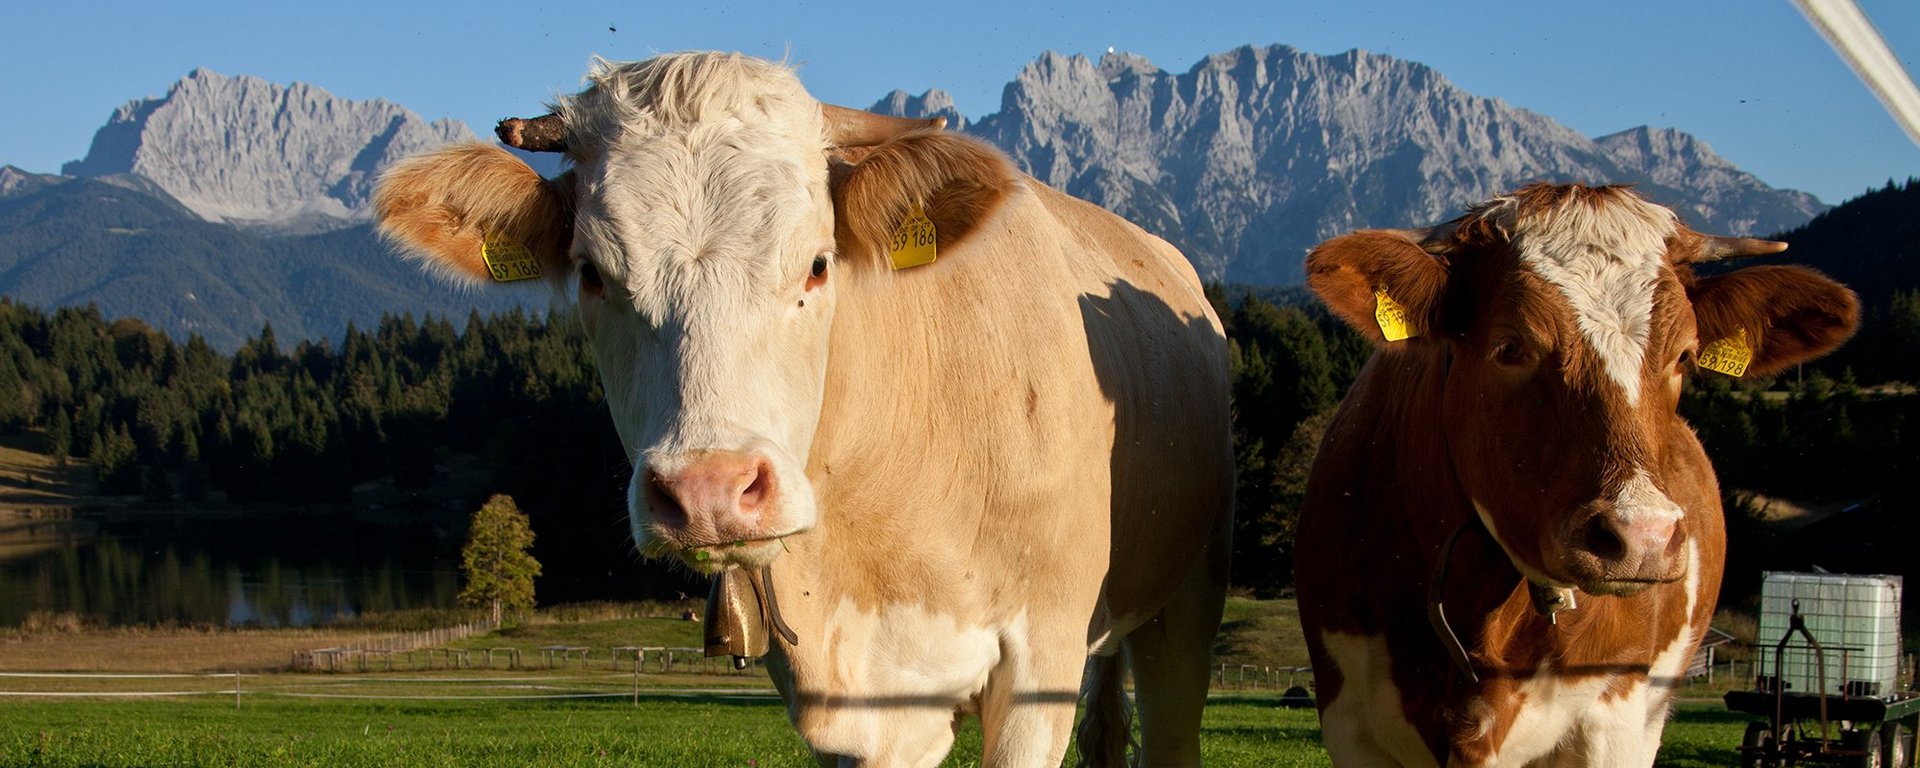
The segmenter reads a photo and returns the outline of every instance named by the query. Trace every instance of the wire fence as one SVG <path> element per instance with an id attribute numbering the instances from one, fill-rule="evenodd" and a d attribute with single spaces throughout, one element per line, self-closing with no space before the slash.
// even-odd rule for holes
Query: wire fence
<path id="1" fill-rule="evenodd" d="M 1297 688 L 1304 692 L 1311 683 L 1314 674 L 1309 666 L 1277 666 L 1220 661 L 1212 680 L 1214 689 L 1241 691 L 1271 691 L 1290 692 Z"/>
<path id="2" fill-rule="evenodd" d="M 633 672 L 489 677 L 418 675 L 376 677 L 320 675 L 293 673 L 115 674 L 14 673 L 0 673 L 0 687 L 19 690 L 0 690 L 0 699 L 138 699 L 198 697 L 231 697 L 234 707 L 268 698 L 441 701 L 515 701 L 605 699 L 629 698 L 637 704 L 642 697 L 771 699 L 778 697 L 773 688 L 749 685 L 730 687 L 692 687 L 681 684 L 660 685 L 660 678 Z"/>
<path id="3" fill-rule="evenodd" d="M 407 654 L 409 663 L 413 662 L 415 652 L 442 648 L 446 645 L 494 630 L 498 626 L 489 619 L 481 619 L 449 627 L 384 636 L 344 645 L 297 651 L 292 654 L 291 669 L 305 671 L 341 671 L 355 665 L 364 670 L 369 669 L 376 658 L 391 670 L 395 654 Z"/>

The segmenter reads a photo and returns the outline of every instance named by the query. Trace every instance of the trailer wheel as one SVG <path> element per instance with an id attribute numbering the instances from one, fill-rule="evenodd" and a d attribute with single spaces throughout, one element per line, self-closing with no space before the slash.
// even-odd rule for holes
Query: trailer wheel
<path id="1" fill-rule="evenodd" d="M 1766 754 L 1775 746 L 1772 732 L 1768 723 L 1753 720 L 1747 727 L 1742 743 L 1743 747 L 1756 748 L 1743 751 L 1740 768 L 1767 768 L 1770 764 Z"/>
<path id="2" fill-rule="evenodd" d="M 1850 751 L 1863 752 L 1861 756 L 1848 758 L 1844 764 L 1856 768 L 1880 768 L 1884 767 L 1881 734 L 1876 730 L 1849 730 L 1842 734 L 1841 742 L 1843 747 Z"/>
<path id="3" fill-rule="evenodd" d="M 1913 764 L 1915 733 L 1896 721 L 1883 726 L 1882 742 L 1883 756 L 1882 764 L 1887 768 L 1912 768 Z"/>

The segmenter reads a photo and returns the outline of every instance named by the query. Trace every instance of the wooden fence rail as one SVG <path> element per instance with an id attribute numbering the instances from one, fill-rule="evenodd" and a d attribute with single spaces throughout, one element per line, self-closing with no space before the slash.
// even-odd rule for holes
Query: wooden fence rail
<path id="1" fill-rule="evenodd" d="M 378 663 L 391 670 L 395 654 L 403 654 L 409 666 L 415 666 L 420 658 L 424 658 L 428 667 L 432 666 L 435 656 L 430 653 L 422 657 L 416 655 L 417 651 L 436 648 L 497 628 L 492 621 L 481 619 L 450 627 L 369 638 L 351 644 L 293 652 L 291 668 L 295 670 L 314 671 L 344 671 L 355 668 L 366 671 Z M 456 657 L 446 656 L 443 660 L 449 664 L 458 663 Z"/>

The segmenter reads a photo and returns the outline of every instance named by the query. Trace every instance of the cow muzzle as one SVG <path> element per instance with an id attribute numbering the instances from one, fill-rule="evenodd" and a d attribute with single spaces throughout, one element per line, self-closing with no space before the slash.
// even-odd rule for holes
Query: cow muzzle
<path id="1" fill-rule="evenodd" d="M 700 571 L 715 572 L 736 566 L 765 565 L 782 551 L 781 537 L 799 532 L 789 513 L 794 501 L 773 458 L 758 451 L 708 450 L 679 455 L 664 461 L 652 461 L 635 477 L 635 533 L 645 533 L 649 550 L 665 550 L 676 554 Z"/>
<path id="2" fill-rule="evenodd" d="M 1595 505 L 1566 534 L 1566 571 L 1582 590 L 1594 594 L 1628 595 L 1658 584 L 1677 581 L 1685 576 L 1688 564 L 1685 554 L 1687 540 L 1680 508 L 1663 498 L 1654 503 L 1624 505 L 1611 503 Z"/>

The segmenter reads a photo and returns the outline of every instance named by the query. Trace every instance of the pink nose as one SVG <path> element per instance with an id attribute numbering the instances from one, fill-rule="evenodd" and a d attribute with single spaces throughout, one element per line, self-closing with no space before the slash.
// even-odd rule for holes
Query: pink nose
<path id="1" fill-rule="evenodd" d="M 761 455 L 728 451 L 711 451 L 702 453 L 670 474 L 660 473 L 650 466 L 646 474 L 646 499 L 655 523 L 675 533 L 687 546 L 703 546 L 764 537 L 766 533 L 759 531 L 763 512 L 771 503 L 777 487 L 776 477 L 771 462 Z"/>
<path id="2" fill-rule="evenodd" d="M 1678 546 L 1684 543 L 1684 537 L 1677 536 L 1678 517 L 1642 509 L 1629 509 L 1594 516 L 1587 523 L 1574 547 L 1598 561 L 1600 572 L 1610 579 L 1641 581 L 1663 581 L 1674 578 L 1675 570 L 1685 566 L 1679 557 Z"/>

